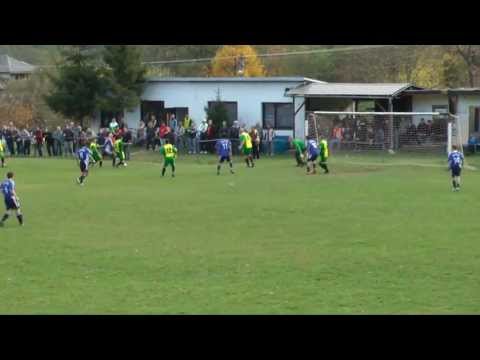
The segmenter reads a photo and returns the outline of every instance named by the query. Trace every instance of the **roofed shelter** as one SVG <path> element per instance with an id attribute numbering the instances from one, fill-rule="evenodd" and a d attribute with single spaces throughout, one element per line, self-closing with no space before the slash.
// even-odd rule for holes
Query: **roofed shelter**
<path id="1" fill-rule="evenodd" d="M 27 77 L 35 70 L 35 66 L 34 66 L 23 61 L 18 60 L 11 57 L 5 54 L 0 54 L 0 80 L 8 80 L 13 79 L 18 80 Z"/>

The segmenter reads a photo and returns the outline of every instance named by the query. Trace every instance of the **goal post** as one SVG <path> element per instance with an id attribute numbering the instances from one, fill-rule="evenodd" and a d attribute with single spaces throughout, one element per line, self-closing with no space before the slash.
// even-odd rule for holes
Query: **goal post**
<path id="1" fill-rule="evenodd" d="M 396 112 L 315 111 L 307 113 L 307 122 L 306 135 L 322 136 L 328 140 L 332 152 L 339 151 L 373 151 L 406 152 L 425 152 L 445 154 L 451 150 L 452 145 L 456 145 L 463 150 L 463 144 L 467 142 L 466 134 L 458 116 L 446 113 L 434 112 Z"/>

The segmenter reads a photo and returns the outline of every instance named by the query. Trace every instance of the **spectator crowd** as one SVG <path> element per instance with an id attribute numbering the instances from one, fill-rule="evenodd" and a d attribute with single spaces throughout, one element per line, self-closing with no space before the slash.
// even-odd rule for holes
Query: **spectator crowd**
<path id="1" fill-rule="evenodd" d="M 187 115 L 183 120 L 177 120 L 175 115 L 171 115 L 168 121 L 158 121 L 154 115 L 149 115 L 149 121 L 141 121 L 136 131 L 129 130 L 122 120 L 112 119 L 108 126 L 100 128 L 98 132 L 94 132 L 91 128 L 83 128 L 79 125 L 69 121 L 62 127 L 51 128 L 47 127 L 17 127 L 11 122 L 0 127 L 0 140 L 4 143 L 6 151 L 9 156 L 22 157 L 74 157 L 84 142 L 95 138 L 104 155 L 110 156 L 113 152 L 113 145 L 116 139 L 123 138 L 126 160 L 130 160 L 131 148 L 134 145 L 147 150 L 157 151 L 164 144 L 167 139 L 181 151 L 187 154 L 213 154 L 215 150 L 215 143 L 217 139 L 230 139 L 232 143 L 232 150 L 234 155 L 239 155 L 240 129 L 246 126 L 235 120 L 230 126 L 224 121 L 220 127 L 215 127 L 212 120 L 204 119 L 198 124 Z M 273 156 L 276 135 L 272 126 L 268 126 L 264 129 L 258 124 L 250 129 L 249 133 L 252 139 L 254 158 L 259 158 L 261 154 Z"/>
<path id="2" fill-rule="evenodd" d="M 245 125 L 235 121 L 229 126 L 225 120 L 220 127 L 215 127 L 212 120 L 204 119 L 198 124 L 187 115 L 182 120 L 178 120 L 173 113 L 167 121 L 159 121 L 155 115 L 149 115 L 145 120 L 140 121 L 136 136 L 136 143 L 141 146 L 149 150 L 155 151 L 164 144 L 166 139 L 177 147 L 181 151 L 188 154 L 206 154 L 215 152 L 215 143 L 217 139 L 231 139 L 233 154 L 238 155 L 240 128 L 245 128 Z M 274 142 L 276 135 L 274 130 L 270 125 L 264 130 L 259 123 L 250 129 L 249 133 L 252 139 L 253 147 L 253 154 L 255 158 L 259 158 L 261 153 L 272 156 L 274 153 Z"/>

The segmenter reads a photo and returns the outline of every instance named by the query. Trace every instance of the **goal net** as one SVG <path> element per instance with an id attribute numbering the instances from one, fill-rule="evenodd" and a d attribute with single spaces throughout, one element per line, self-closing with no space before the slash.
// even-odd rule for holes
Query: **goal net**
<path id="1" fill-rule="evenodd" d="M 378 151 L 401 152 L 427 152 L 445 154 L 450 151 L 452 145 L 456 145 L 463 151 L 463 144 L 467 142 L 467 136 L 456 116 L 444 113 L 426 112 L 419 113 L 395 112 L 338 112 L 316 111 L 307 114 L 306 135 L 318 137 L 322 136 L 328 140 L 331 151 Z"/>

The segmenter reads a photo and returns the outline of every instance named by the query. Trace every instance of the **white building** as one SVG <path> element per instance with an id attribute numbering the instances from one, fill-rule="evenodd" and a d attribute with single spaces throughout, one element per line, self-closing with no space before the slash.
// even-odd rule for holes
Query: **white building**
<path id="1" fill-rule="evenodd" d="M 276 129 L 278 135 L 303 137 L 305 112 L 304 108 L 295 107 L 296 103 L 295 99 L 285 95 L 287 91 L 300 85 L 312 83 L 324 83 L 317 80 L 301 77 L 266 77 L 244 78 L 239 77 L 211 78 L 201 78 L 188 77 L 184 78 L 149 78 L 141 98 L 141 104 L 133 111 L 124 113 L 124 120 L 129 128 L 137 128 L 141 119 L 146 119 L 149 114 L 155 115 L 157 119 L 166 120 L 168 114 L 176 114 L 177 119 L 181 120 L 188 114 L 198 125 L 206 116 L 205 108 L 210 106 L 216 102 L 218 98 L 227 106 L 231 123 L 236 120 L 248 127 L 258 124 L 266 127 L 269 123 Z M 114 114 L 97 114 L 92 127 L 96 129 L 107 125 Z"/>
<path id="2" fill-rule="evenodd" d="M 141 97 L 141 103 L 134 111 L 124 113 L 124 120 L 129 128 L 136 129 L 141 119 L 146 120 L 151 114 L 165 121 L 170 114 L 175 114 L 180 121 L 188 114 L 198 125 L 206 116 L 205 110 L 220 98 L 228 109 L 230 122 L 237 120 L 248 128 L 257 124 L 265 127 L 269 124 L 274 127 L 278 135 L 304 138 L 306 114 L 311 111 L 331 111 L 428 112 L 452 113 L 458 115 L 464 130 L 464 142 L 474 133 L 480 134 L 480 89 L 452 89 L 444 90 L 420 88 L 408 83 L 330 83 L 303 77 L 262 77 L 246 78 L 238 77 L 204 78 L 200 77 L 168 78 L 157 77 L 148 79 Z M 92 125 L 94 129 L 107 126 L 114 114 L 101 113 L 96 116 Z M 421 118 L 413 118 L 414 122 L 418 122 Z"/>

